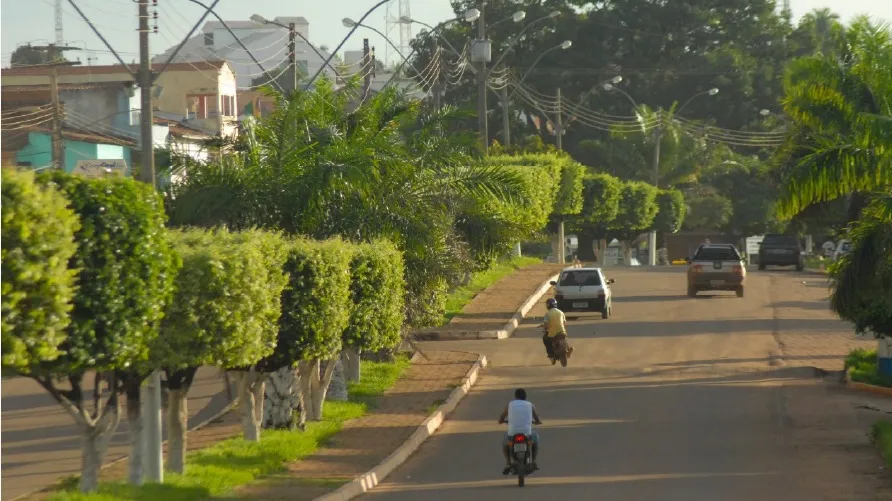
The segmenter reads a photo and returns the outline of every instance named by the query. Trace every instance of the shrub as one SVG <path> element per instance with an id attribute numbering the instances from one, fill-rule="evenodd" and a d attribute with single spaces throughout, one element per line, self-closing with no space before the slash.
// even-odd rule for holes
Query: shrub
<path id="1" fill-rule="evenodd" d="M 395 346 L 401 339 L 400 333 L 405 317 L 403 309 L 405 297 L 404 263 L 402 255 L 393 244 L 385 240 L 378 240 L 372 243 L 357 246 L 350 266 L 352 277 L 350 288 L 353 305 L 349 323 L 343 334 L 343 344 L 359 351 L 374 351 Z"/>
<path id="2" fill-rule="evenodd" d="M 69 326 L 76 271 L 68 268 L 69 262 L 78 248 L 73 236 L 81 224 L 62 194 L 52 187 L 42 187 L 35 183 L 33 174 L 6 168 L 2 168 L 2 235 L 0 239 L 2 246 L 2 343 L 2 364 L 4 368 L 27 374 L 34 365 L 55 360 L 60 354 L 59 347 L 66 339 L 65 329 Z"/>

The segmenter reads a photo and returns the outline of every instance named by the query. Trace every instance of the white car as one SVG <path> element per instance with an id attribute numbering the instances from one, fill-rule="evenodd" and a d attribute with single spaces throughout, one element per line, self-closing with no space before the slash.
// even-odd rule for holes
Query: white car
<path id="1" fill-rule="evenodd" d="M 558 303 L 558 308 L 565 312 L 600 312 L 604 320 L 611 316 L 612 296 L 610 285 L 614 283 L 615 279 L 606 279 L 601 268 L 587 268 L 567 268 L 562 271 L 558 280 L 550 282 L 554 287 L 554 297 Z"/>
<path id="2" fill-rule="evenodd" d="M 850 240 L 844 239 L 839 241 L 836 249 L 833 254 L 833 261 L 837 260 L 844 255 L 848 254 L 852 248 L 852 244 Z"/>

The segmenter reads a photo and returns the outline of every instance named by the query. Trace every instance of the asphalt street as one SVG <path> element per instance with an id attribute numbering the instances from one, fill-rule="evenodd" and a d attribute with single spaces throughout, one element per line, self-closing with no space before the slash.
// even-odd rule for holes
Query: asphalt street
<path id="1" fill-rule="evenodd" d="M 865 425 L 849 404 L 813 369 L 784 354 L 784 332 L 804 332 L 822 339 L 851 337 L 851 328 L 836 319 L 826 306 L 826 278 L 784 270 L 749 273 L 745 298 L 738 298 L 732 293 L 717 293 L 687 298 L 683 269 L 612 269 L 607 276 L 616 279 L 612 319 L 602 320 L 599 315 L 584 315 L 572 321 L 569 336 L 575 350 L 568 369 L 549 364 L 533 317 L 508 340 L 430 342 L 438 348 L 486 353 L 492 366 L 440 430 L 410 460 L 364 498 L 370 501 L 545 499 L 632 501 L 650 500 L 683 501 L 855 500 L 888 499 L 889 478 L 875 475 L 882 463 L 864 436 Z M 516 387 L 525 387 L 545 424 L 539 428 L 542 442 L 539 471 L 519 490 L 514 478 L 500 475 L 503 462 L 499 447 L 504 428 L 495 421 Z M 823 356 L 841 361 L 845 352 Z M 541 318 L 542 304 L 532 314 Z"/>

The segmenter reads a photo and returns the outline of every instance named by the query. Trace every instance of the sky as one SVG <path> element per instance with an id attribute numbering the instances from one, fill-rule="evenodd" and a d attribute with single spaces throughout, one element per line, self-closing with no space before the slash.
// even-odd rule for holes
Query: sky
<path id="1" fill-rule="evenodd" d="M 309 39 L 317 45 L 336 47 L 350 30 L 340 22 L 345 16 L 357 20 L 379 0 L 220 0 L 215 10 L 226 20 L 247 20 L 254 12 L 270 19 L 279 16 L 304 16 L 309 22 Z M 10 53 L 21 43 L 46 44 L 54 41 L 54 0 L 0 0 L 0 49 L 3 67 L 8 66 Z M 133 0 L 74 0 L 126 62 L 133 62 L 138 58 L 137 7 Z M 150 47 L 153 55 L 162 52 L 183 38 L 203 13 L 203 9 L 187 0 L 158 0 L 158 33 L 150 36 Z M 70 59 L 80 58 L 82 64 L 110 64 L 116 62 L 108 49 L 71 7 L 70 0 L 64 0 L 63 26 L 65 42 L 85 50 L 67 53 Z M 817 8 L 829 8 L 839 14 L 844 21 L 861 14 L 892 21 L 892 0 L 790 0 L 795 18 Z M 449 0 L 411 0 L 411 17 L 433 25 L 453 16 Z M 359 28 L 342 50 L 360 50 L 363 37 L 368 37 L 379 58 L 384 58 L 386 42 L 368 29 Z M 378 28 L 399 45 L 399 25 L 387 33 L 386 5 L 373 12 L 364 23 Z M 398 18 L 397 3 L 393 0 L 392 17 Z M 413 34 L 418 31 L 418 25 L 412 25 Z M 202 0 L 209 5 L 214 0 Z"/>

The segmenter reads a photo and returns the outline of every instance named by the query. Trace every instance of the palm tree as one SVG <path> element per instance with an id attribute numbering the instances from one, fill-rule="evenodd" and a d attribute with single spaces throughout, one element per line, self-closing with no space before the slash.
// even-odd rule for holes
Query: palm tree
<path id="1" fill-rule="evenodd" d="M 888 192 L 892 187 L 892 71 L 892 33 L 886 25 L 873 24 L 866 18 L 859 18 L 846 30 L 842 46 L 838 51 L 801 58 L 791 63 L 786 77 L 784 107 L 794 123 L 785 146 L 779 153 L 782 182 L 778 204 L 778 215 L 788 220 L 812 204 L 853 195 L 850 221 L 855 219 L 871 193 Z"/>
<path id="2" fill-rule="evenodd" d="M 872 333 L 878 338 L 881 345 L 892 337 L 892 196 L 874 199 L 864 211 L 860 220 L 852 226 L 850 233 L 853 245 L 851 252 L 840 259 L 831 269 L 833 284 L 831 307 L 841 318 L 853 322 L 858 332 Z"/>

